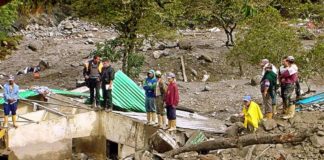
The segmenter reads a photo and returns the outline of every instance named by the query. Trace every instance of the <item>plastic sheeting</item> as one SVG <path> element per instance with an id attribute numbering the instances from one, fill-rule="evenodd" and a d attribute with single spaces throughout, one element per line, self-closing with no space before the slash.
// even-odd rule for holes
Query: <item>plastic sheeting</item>
<path id="1" fill-rule="evenodd" d="M 313 104 L 317 103 L 324 102 L 324 92 L 322 93 L 321 93 L 308 97 L 298 101 L 297 102 L 296 104 L 304 105 L 307 104 Z"/>

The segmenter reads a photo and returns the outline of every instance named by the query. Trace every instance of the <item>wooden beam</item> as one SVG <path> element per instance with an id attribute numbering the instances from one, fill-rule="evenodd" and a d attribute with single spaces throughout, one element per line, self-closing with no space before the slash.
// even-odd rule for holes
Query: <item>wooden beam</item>
<path id="1" fill-rule="evenodd" d="M 68 116 L 58 111 L 48 107 L 46 107 L 42 105 L 35 102 L 31 102 L 34 104 L 37 106 L 38 106 L 52 113 L 62 116 L 66 117 Z"/>
<path id="2" fill-rule="evenodd" d="M 181 61 L 182 70 L 184 81 L 184 82 L 188 82 L 186 74 L 185 64 L 184 61 L 184 57 L 182 56 L 180 57 Z"/>

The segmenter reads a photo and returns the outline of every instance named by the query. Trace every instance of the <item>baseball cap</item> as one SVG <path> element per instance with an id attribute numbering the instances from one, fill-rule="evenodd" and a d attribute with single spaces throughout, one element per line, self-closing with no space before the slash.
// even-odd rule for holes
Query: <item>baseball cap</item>
<path id="1" fill-rule="evenodd" d="M 13 81 L 14 80 L 14 76 L 12 75 L 10 75 L 8 81 Z"/>
<path id="2" fill-rule="evenodd" d="M 262 65 L 265 65 L 269 63 L 269 60 L 267 59 L 262 59 L 261 62 Z"/>
<path id="3" fill-rule="evenodd" d="M 175 74 L 173 73 L 169 73 L 167 77 L 168 78 L 175 78 Z"/>
<path id="4" fill-rule="evenodd" d="M 288 55 L 287 60 L 292 62 L 296 59 L 292 56 L 289 56 Z"/>
<path id="5" fill-rule="evenodd" d="M 243 99 L 243 101 L 251 101 L 251 96 L 244 96 Z"/>
<path id="6" fill-rule="evenodd" d="M 156 72 L 152 69 L 147 72 L 153 74 Z"/>

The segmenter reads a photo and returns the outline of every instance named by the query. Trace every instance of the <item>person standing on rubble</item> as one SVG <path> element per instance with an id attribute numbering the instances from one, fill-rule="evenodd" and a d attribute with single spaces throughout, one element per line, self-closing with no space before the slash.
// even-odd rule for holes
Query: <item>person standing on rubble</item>
<path id="1" fill-rule="evenodd" d="M 292 56 L 287 56 L 289 57 L 284 57 L 283 62 L 283 66 L 280 67 L 279 73 L 279 79 L 281 86 L 281 94 L 283 102 L 284 114 L 286 114 L 282 117 L 285 119 L 289 119 L 294 117 L 295 111 L 295 106 L 291 98 L 293 92 L 295 87 L 295 84 L 297 80 L 297 72 L 296 68 L 292 66 Z"/>
<path id="2" fill-rule="evenodd" d="M 166 119 L 164 103 L 164 99 L 166 91 L 165 83 L 162 78 L 162 73 L 160 71 L 156 71 L 156 76 L 157 80 L 156 91 L 155 89 L 156 96 L 155 100 L 157 109 L 158 121 L 158 127 L 160 128 L 164 128 L 166 125 Z"/>
<path id="3" fill-rule="evenodd" d="M 145 98 L 145 106 L 147 114 L 147 122 L 149 125 L 153 125 L 155 124 L 156 116 L 156 111 L 155 100 L 156 94 L 155 96 L 155 91 L 157 80 L 155 77 L 155 72 L 154 70 L 150 70 L 147 74 L 147 78 L 145 80 L 143 84 L 143 89 L 144 87 L 146 97 Z"/>
<path id="4" fill-rule="evenodd" d="M 8 127 L 8 117 L 11 111 L 12 117 L 13 125 L 16 129 L 18 127 L 16 124 L 16 118 L 17 120 L 16 113 L 16 112 L 19 100 L 19 86 L 14 82 L 14 78 L 13 76 L 9 76 L 8 83 L 7 82 L 4 86 L 4 102 L 5 100 L 4 107 L 4 115 L 5 113 L 4 120 L 4 127 Z"/>
<path id="5" fill-rule="evenodd" d="M 103 60 L 103 67 L 101 77 L 102 84 L 101 85 L 103 96 L 103 106 L 102 104 L 103 109 L 104 109 L 109 112 L 112 111 L 113 106 L 112 99 L 112 93 L 114 76 L 115 72 L 113 68 L 110 63 L 110 60 L 107 58 Z"/>
<path id="6" fill-rule="evenodd" d="M 100 89 L 100 84 L 101 80 L 100 79 L 100 75 L 102 71 L 103 66 L 101 62 L 100 61 L 100 57 L 97 55 L 95 55 L 92 60 L 88 61 L 88 63 L 86 63 L 84 69 L 83 74 L 85 78 L 86 83 L 90 90 L 90 104 L 92 104 L 92 107 L 97 107 L 97 104 L 99 107 Z"/>
<path id="7" fill-rule="evenodd" d="M 268 119 L 272 119 L 273 114 L 276 114 L 276 107 L 274 103 L 274 101 L 275 101 L 273 97 L 275 97 L 275 89 L 277 81 L 277 76 L 275 72 L 273 72 L 273 65 L 269 63 L 264 67 L 265 72 L 261 80 L 261 92 L 263 100 L 263 104 L 266 118 Z"/>
<path id="8" fill-rule="evenodd" d="M 295 84 L 295 89 L 296 99 L 300 99 L 301 97 L 301 89 L 299 81 L 298 72 L 298 68 L 296 64 L 295 63 L 295 58 L 292 56 L 288 56 L 287 58 L 290 62 L 291 63 L 291 67 L 293 67 L 297 72 L 297 78 Z"/>
<path id="9" fill-rule="evenodd" d="M 258 128 L 259 126 L 259 122 L 263 119 L 263 115 L 259 106 L 256 102 L 252 101 L 252 100 L 251 96 L 244 96 L 243 99 L 243 109 L 241 115 L 242 116 L 244 117 L 244 127 L 251 131 L 255 132 Z"/>
<path id="10" fill-rule="evenodd" d="M 268 66 L 271 66 L 271 70 L 275 75 L 272 74 L 272 76 L 275 76 L 276 78 L 275 82 L 273 82 L 273 86 L 272 87 L 271 92 L 269 92 L 270 96 L 271 96 L 272 104 L 272 111 L 273 115 L 276 115 L 277 113 L 277 94 L 276 96 L 277 85 L 278 69 L 274 66 L 276 65 L 271 64 L 268 59 L 262 59 L 260 64 L 262 68 L 262 75 L 261 73 L 262 79 L 264 78 L 267 71 L 271 71 L 269 69 L 270 67 Z"/>
<path id="11" fill-rule="evenodd" d="M 179 100 L 179 94 L 178 87 L 175 81 L 175 74 L 173 73 L 169 73 L 167 77 L 169 83 L 168 84 L 165 99 L 166 107 L 167 111 L 168 125 L 168 130 L 171 131 L 176 130 L 176 107 L 178 106 Z"/>

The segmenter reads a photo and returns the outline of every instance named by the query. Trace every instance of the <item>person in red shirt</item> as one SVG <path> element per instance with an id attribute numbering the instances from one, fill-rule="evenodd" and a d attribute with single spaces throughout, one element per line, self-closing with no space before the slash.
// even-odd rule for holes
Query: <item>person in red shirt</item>
<path id="1" fill-rule="evenodd" d="M 167 112 L 168 124 L 168 129 L 169 131 L 173 131 L 176 130 L 176 108 L 179 102 L 179 94 L 178 87 L 175 81 L 175 74 L 173 73 L 169 73 L 167 77 L 168 79 L 169 85 L 168 83 L 167 91 L 165 96 L 165 100 Z"/>

